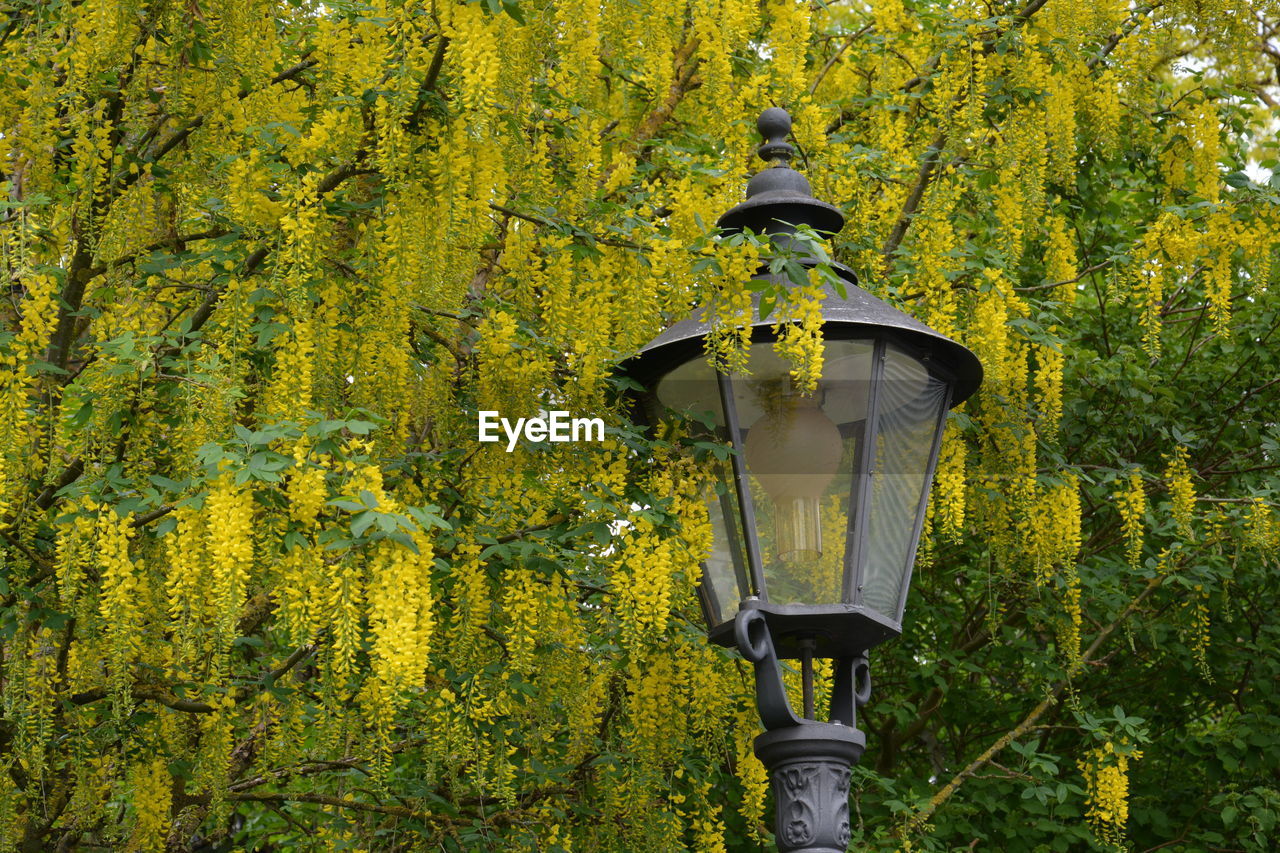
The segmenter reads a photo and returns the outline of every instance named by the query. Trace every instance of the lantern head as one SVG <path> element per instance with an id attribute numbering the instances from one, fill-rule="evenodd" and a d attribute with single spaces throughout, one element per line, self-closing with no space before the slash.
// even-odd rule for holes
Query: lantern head
<path id="1" fill-rule="evenodd" d="M 690 419 L 733 449 L 706 495 L 715 541 L 704 563 L 700 594 L 712 641 L 734 646 L 734 619 L 741 608 L 757 609 L 765 616 L 780 657 L 850 657 L 900 633 L 906 596 L 948 409 L 972 395 L 981 383 L 982 367 L 971 351 L 858 287 L 853 271 L 833 263 L 846 295 L 828 289 L 822 302 L 823 359 L 816 387 L 803 388 L 793 377 L 790 364 L 775 352 L 774 319 L 752 322 L 745 370 L 734 374 L 719 370 L 704 349 L 712 324 L 702 311 L 669 327 L 623 366 L 625 373 L 643 387 L 638 408 L 650 424 L 673 417 Z M 760 117 L 761 157 L 774 162 L 750 181 L 746 199 L 718 221 L 725 233 L 748 229 L 786 247 L 801 224 L 828 235 L 840 231 L 844 218 L 836 208 L 812 198 L 807 180 L 787 165 L 789 116 L 773 108 Z M 755 276 L 785 287 L 785 279 L 771 275 L 766 264 Z M 819 260 L 810 256 L 800 262 L 813 267 Z"/>

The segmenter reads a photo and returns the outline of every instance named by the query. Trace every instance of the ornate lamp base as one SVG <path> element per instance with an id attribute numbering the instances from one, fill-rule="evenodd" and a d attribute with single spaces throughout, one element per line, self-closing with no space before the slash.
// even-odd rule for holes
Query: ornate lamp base
<path id="1" fill-rule="evenodd" d="M 861 756 L 865 747 L 865 735 L 859 730 L 836 723 L 807 722 L 801 725 L 770 730 L 756 738 L 754 746 L 756 754 L 769 770 L 775 805 L 775 839 L 780 853 L 846 853 L 850 839 L 849 799 L 851 767 Z"/>

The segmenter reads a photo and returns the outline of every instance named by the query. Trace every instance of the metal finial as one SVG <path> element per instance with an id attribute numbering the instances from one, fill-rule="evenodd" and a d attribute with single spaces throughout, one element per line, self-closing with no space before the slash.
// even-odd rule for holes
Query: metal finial
<path id="1" fill-rule="evenodd" d="M 784 109 L 773 107 L 763 111 L 757 122 L 757 128 L 765 141 L 758 149 L 758 155 L 769 164 L 749 179 L 744 200 L 718 219 L 718 225 L 727 234 L 747 228 L 757 234 L 784 234 L 792 232 L 798 225 L 807 225 L 822 233 L 835 234 L 843 227 L 844 217 L 837 208 L 814 198 L 808 179 L 789 165 L 795 150 L 786 140 L 792 125 L 791 117 Z"/>
<path id="2" fill-rule="evenodd" d="M 772 107 L 763 111 L 757 121 L 757 128 L 765 141 L 758 149 L 758 154 L 764 161 L 774 161 L 789 162 L 794 152 L 794 147 L 785 141 L 792 127 L 792 119 L 786 110 L 776 107 Z"/>

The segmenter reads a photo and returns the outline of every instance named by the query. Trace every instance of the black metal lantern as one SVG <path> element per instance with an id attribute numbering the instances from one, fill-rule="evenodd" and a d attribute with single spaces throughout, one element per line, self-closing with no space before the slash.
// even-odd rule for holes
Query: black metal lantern
<path id="1" fill-rule="evenodd" d="M 666 329 L 625 366 L 627 375 L 644 387 L 640 403 L 649 421 L 691 416 L 733 448 L 715 492 L 708 495 L 715 545 L 705 562 L 700 594 L 712 641 L 739 649 L 756 664 L 758 704 L 767 732 L 757 741 L 756 750 L 771 770 L 778 807 L 777 839 L 781 850 L 842 851 L 848 840 L 848 767 L 861 755 L 866 739 L 855 727 L 854 709 L 869 696 L 866 650 L 900 633 L 905 600 L 947 411 L 977 391 L 983 371 L 973 352 L 860 289 L 852 271 L 834 264 L 848 296 L 828 292 L 822 304 L 824 353 L 821 377 L 812 392 L 793 383 L 789 364 L 774 352 L 774 319 L 753 323 L 745 373 L 719 372 L 703 350 L 711 322 L 698 314 Z M 812 197 L 807 179 L 788 166 L 790 117 L 777 108 L 764 111 L 757 126 L 765 140 L 758 153 L 772 165 L 750 179 L 746 200 L 720 218 L 721 231 L 767 233 L 775 246 L 794 249 L 797 225 L 832 235 L 844 226 L 838 209 Z M 813 720 L 811 675 L 814 656 L 836 659 L 836 679 L 829 724 Z M 777 658 L 800 658 L 806 687 L 803 718 L 790 710 Z M 766 265 L 755 278 L 770 276 Z"/>

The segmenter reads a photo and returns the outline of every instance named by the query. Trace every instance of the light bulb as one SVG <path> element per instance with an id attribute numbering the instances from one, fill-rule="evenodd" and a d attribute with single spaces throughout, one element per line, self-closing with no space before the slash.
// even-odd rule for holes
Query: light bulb
<path id="1" fill-rule="evenodd" d="M 838 427 L 822 410 L 813 396 L 787 396 L 766 408 L 766 413 L 749 429 L 744 448 L 745 460 L 750 471 L 773 502 L 775 510 L 775 541 L 778 558 L 788 562 L 815 559 L 822 554 L 821 499 L 837 473 L 843 453 L 843 443 Z"/>

